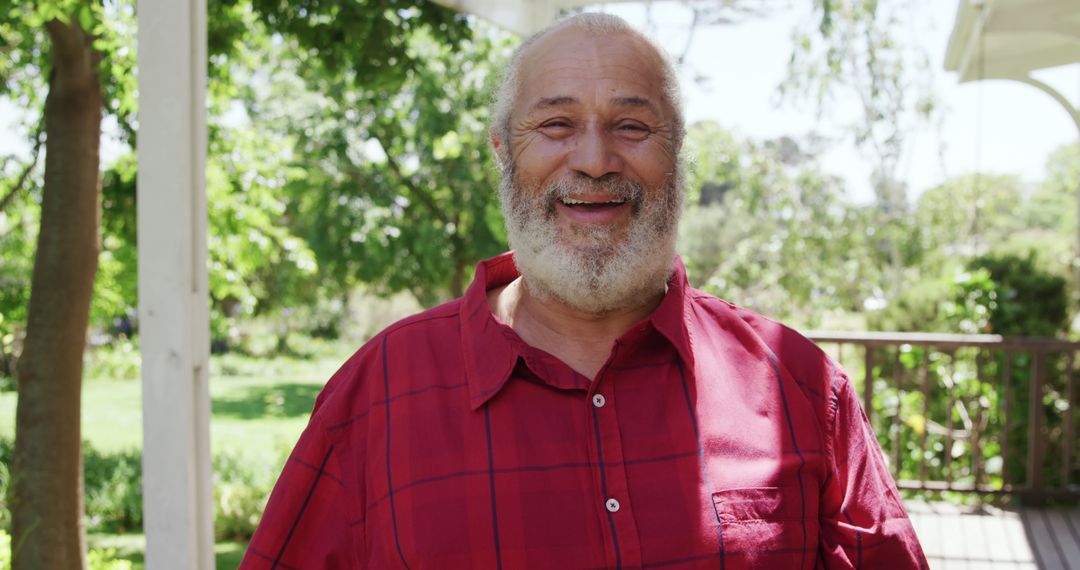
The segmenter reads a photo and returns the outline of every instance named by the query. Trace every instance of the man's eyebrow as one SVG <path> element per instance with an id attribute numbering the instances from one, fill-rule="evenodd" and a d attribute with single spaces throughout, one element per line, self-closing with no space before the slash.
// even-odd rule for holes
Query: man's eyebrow
<path id="1" fill-rule="evenodd" d="M 659 108 L 652 101 L 647 98 L 638 96 L 626 96 L 624 97 L 615 97 L 610 100 L 613 105 L 629 107 L 638 107 L 645 108 L 659 115 Z"/>
<path id="2" fill-rule="evenodd" d="M 540 98 L 532 107 L 533 110 L 580 103 L 577 99 L 571 96 L 561 95 L 562 96 L 544 97 Z"/>

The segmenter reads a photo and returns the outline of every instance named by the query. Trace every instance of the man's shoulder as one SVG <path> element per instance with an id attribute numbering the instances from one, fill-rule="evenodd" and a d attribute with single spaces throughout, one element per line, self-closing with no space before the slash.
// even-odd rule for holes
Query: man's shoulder
<path id="1" fill-rule="evenodd" d="M 316 404 L 316 411 L 327 417 L 340 418 L 354 412 L 353 408 L 360 408 L 385 396 L 379 396 L 385 391 L 384 380 L 396 379 L 398 375 L 386 375 L 387 369 L 401 366 L 401 362 L 429 359 L 440 354 L 447 355 L 457 354 L 452 348 L 460 335 L 459 317 L 461 310 L 461 298 L 443 304 L 398 320 L 370 338 L 333 374 L 318 397 Z M 436 368 L 438 363 L 428 362 L 426 368 Z"/>
<path id="2" fill-rule="evenodd" d="M 778 364 L 788 370 L 794 378 L 801 382 L 824 383 L 821 388 L 831 388 L 839 369 L 828 355 L 811 340 L 797 330 L 778 321 L 696 289 L 690 289 L 689 293 L 699 318 L 703 318 L 728 330 L 736 329 L 749 336 L 749 339 L 765 347 L 776 359 Z"/>

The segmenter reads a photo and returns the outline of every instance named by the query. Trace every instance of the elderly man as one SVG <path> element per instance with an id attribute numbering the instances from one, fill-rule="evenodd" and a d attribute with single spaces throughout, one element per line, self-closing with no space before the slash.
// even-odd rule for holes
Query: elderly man
<path id="1" fill-rule="evenodd" d="M 683 189 L 678 157 L 684 130 L 674 69 L 659 49 L 617 17 L 591 14 L 565 19 L 525 42 L 515 56 L 499 91 L 491 137 L 502 171 L 500 194 L 513 253 L 482 262 L 465 297 L 401 321 L 369 340 L 333 377 L 318 398 L 311 421 L 289 459 L 245 558 L 243 568 L 896 568 L 926 568 L 925 559 L 846 374 L 811 343 L 790 329 L 690 288 L 673 248 Z"/>

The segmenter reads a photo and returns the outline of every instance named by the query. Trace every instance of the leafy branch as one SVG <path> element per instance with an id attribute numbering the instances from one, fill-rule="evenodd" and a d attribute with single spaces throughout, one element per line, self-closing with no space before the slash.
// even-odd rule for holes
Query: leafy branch
<path id="1" fill-rule="evenodd" d="M 34 143 L 31 149 L 31 154 L 29 163 L 25 166 L 13 184 L 0 199 L 0 212 L 5 211 L 25 185 L 30 175 L 36 166 L 38 162 L 40 151 L 44 143 L 44 133 L 43 128 L 44 120 L 38 122 L 38 124 L 32 136 Z"/>

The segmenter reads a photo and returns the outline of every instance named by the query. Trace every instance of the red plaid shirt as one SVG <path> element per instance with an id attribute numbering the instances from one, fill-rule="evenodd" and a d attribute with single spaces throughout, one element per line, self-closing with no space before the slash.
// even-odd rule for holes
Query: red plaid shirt
<path id="1" fill-rule="evenodd" d="M 794 331 L 688 287 L 681 262 L 670 282 L 668 293 L 653 314 L 620 337 L 594 382 L 552 356 L 528 345 L 490 313 L 486 292 L 519 276 L 509 253 L 481 263 L 465 297 L 396 323 L 365 344 L 329 381 L 273 492 L 240 568 L 803 568 L 927 568 L 924 556 L 848 378 L 820 349 Z"/>

